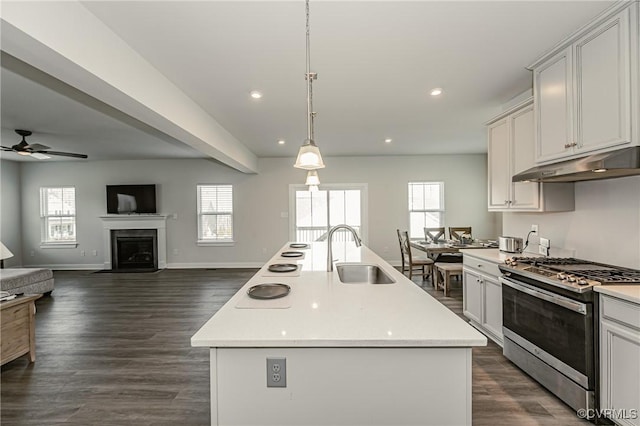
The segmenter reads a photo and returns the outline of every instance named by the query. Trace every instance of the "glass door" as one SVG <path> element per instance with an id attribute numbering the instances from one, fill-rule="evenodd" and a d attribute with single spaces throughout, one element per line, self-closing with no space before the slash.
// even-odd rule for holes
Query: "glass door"
<path id="1" fill-rule="evenodd" d="M 365 242 L 366 240 L 366 217 L 363 207 L 366 196 L 366 185 L 332 185 L 322 186 L 320 190 L 312 192 L 303 185 L 291 185 L 290 194 L 290 217 L 293 218 L 290 237 L 291 241 L 305 242 L 322 241 L 326 239 L 329 228 L 339 224 L 346 224 L 354 228 Z M 344 230 L 339 230 L 334 235 L 334 241 L 353 241 L 352 234 Z"/>

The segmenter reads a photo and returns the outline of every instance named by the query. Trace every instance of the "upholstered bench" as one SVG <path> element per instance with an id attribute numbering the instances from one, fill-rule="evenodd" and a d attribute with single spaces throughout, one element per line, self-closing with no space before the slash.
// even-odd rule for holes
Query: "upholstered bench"
<path id="1" fill-rule="evenodd" d="M 10 268 L 6 269 L 0 269 L 0 289 L 11 294 L 43 294 L 41 293 L 49 294 L 54 290 L 54 283 L 53 274 L 50 269 L 38 268 Z"/>

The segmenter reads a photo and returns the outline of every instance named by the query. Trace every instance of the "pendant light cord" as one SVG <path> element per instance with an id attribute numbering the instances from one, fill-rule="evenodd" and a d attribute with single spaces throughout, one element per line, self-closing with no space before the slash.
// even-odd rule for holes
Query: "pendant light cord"
<path id="1" fill-rule="evenodd" d="M 312 106 L 312 83 L 314 78 L 316 78 L 316 74 L 310 72 L 310 23 L 309 0 L 306 0 L 306 79 L 308 84 L 307 87 L 307 111 L 308 115 L 307 120 L 307 137 L 311 144 L 313 144 L 314 134 L 314 128 L 313 124 L 314 118 L 314 114 Z"/>

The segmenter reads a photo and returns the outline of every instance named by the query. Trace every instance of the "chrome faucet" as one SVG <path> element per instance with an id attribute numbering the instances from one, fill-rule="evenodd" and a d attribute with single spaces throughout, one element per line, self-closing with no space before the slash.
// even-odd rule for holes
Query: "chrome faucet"
<path id="1" fill-rule="evenodd" d="M 350 226 L 345 224 L 340 224 L 342 225 L 337 225 L 331 228 L 328 233 L 327 240 L 328 253 L 327 254 L 327 271 L 329 272 L 333 271 L 332 246 L 332 237 L 335 231 L 339 229 L 345 229 L 349 230 L 352 234 L 354 238 L 356 246 L 359 247 L 361 246 L 361 240 L 357 234 L 354 228 Z"/>

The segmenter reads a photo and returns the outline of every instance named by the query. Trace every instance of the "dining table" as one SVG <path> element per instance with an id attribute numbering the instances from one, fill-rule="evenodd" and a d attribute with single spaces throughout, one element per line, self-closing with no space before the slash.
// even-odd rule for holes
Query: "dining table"
<path id="1" fill-rule="evenodd" d="M 410 242 L 411 247 L 426 253 L 429 258 L 436 260 L 440 254 L 447 253 L 458 253 L 460 249 L 474 249 L 497 248 L 497 243 L 490 240 L 486 240 L 475 241 L 471 243 L 462 243 L 454 241 L 430 242 L 422 240 L 414 240 Z"/>

